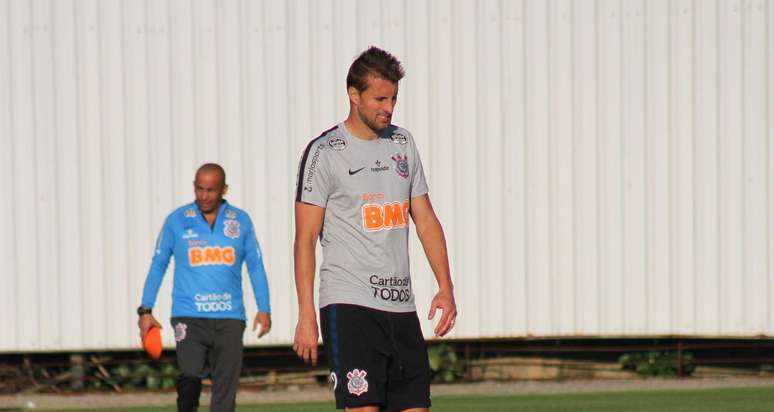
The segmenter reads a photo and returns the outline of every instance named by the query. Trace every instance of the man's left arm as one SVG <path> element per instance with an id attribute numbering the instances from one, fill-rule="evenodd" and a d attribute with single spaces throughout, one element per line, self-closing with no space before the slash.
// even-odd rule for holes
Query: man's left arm
<path id="1" fill-rule="evenodd" d="M 256 238 L 252 224 L 250 224 L 250 228 L 245 239 L 245 260 L 258 310 L 253 323 L 253 331 L 257 330 L 257 325 L 261 323 L 261 328 L 258 334 L 259 338 L 269 332 L 271 325 L 269 291 L 267 277 L 262 258 L 260 247 Z"/>
<path id="2" fill-rule="evenodd" d="M 409 211 L 416 226 L 417 234 L 423 246 L 426 255 L 439 287 L 439 290 L 432 300 L 428 319 L 432 320 L 437 309 L 441 309 L 442 315 L 434 331 L 437 338 L 445 335 L 453 328 L 457 314 L 457 310 L 454 295 L 448 260 L 448 256 L 445 239 L 442 227 L 433 209 L 428 195 L 424 194 L 411 198 Z"/>

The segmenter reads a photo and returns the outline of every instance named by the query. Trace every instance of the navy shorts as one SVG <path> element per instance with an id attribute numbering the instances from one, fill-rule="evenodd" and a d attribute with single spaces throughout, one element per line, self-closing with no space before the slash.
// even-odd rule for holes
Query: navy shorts
<path id="1" fill-rule="evenodd" d="M 330 366 L 337 409 L 375 405 L 387 411 L 430 407 L 430 371 L 426 346 L 416 312 L 399 313 L 387 312 L 355 305 L 343 304 L 333 304 L 320 309 L 320 316 L 323 341 Z"/>

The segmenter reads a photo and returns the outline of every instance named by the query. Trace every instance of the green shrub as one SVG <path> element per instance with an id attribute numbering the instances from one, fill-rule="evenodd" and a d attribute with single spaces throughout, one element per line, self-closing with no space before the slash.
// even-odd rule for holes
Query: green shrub
<path id="1" fill-rule="evenodd" d="M 619 359 L 622 369 L 635 371 L 639 375 L 645 377 L 669 377 L 678 376 L 680 369 L 680 360 L 678 352 L 672 352 L 650 351 L 651 352 L 629 353 L 622 355 Z M 689 352 L 683 352 L 682 357 L 682 374 L 686 376 L 691 375 L 695 368 L 693 361 L 693 354 Z"/>
<path id="2" fill-rule="evenodd" d="M 463 376 L 463 370 L 462 363 L 451 345 L 447 344 L 439 344 L 428 347 L 428 355 L 430 367 L 432 374 L 433 380 L 443 382 L 452 382 Z"/>
<path id="3" fill-rule="evenodd" d="M 140 363 L 135 365 L 127 364 L 118 365 L 110 370 L 110 384 L 125 390 L 138 389 L 166 389 L 175 387 L 178 371 L 176 367 L 169 363 L 162 364 L 159 368 L 147 363 Z M 94 387 L 99 388 L 104 385 L 99 384 Z"/>

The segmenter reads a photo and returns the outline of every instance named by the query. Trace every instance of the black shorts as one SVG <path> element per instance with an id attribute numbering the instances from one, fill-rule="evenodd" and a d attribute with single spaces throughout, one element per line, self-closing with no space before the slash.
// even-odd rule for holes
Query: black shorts
<path id="1" fill-rule="evenodd" d="M 376 405 L 387 411 L 430 407 L 430 371 L 426 346 L 416 312 L 400 313 L 387 312 L 350 304 L 333 304 L 320 309 L 320 315 L 323 341 L 330 366 L 337 408 Z"/>

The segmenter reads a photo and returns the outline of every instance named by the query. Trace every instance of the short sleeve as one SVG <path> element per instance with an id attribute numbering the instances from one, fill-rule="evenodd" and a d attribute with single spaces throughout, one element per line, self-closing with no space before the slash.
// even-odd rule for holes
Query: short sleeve
<path id="1" fill-rule="evenodd" d="M 420 156 L 415 143 L 413 136 L 409 135 L 409 152 L 410 156 L 409 160 L 411 167 L 411 190 L 410 197 L 413 198 L 427 194 L 429 189 L 426 181 Z"/>
<path id="2" fill-rule="evenodd" d="M 299 163 L 299 169 L 296 188 L 296 201 L 312 204 L 321 207 L 325 208 L 331 186 L 331 177 L 325 143 L 323 138 L 319 138 L 314 140 L 306 147 Z"/>

